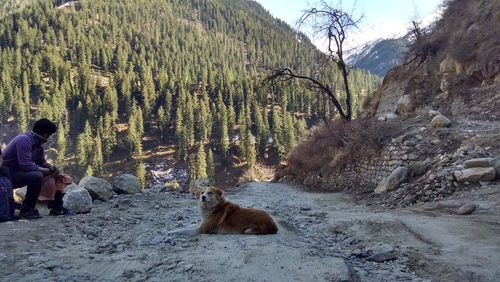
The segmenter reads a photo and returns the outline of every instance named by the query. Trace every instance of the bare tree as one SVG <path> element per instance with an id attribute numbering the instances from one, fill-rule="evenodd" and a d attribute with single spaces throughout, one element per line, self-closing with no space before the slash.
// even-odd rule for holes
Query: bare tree
<path id="1" fill-rule="evenodd" d="M 272 83 L 286 81 L 290 81 L 294 79 L 298 79 L 307 81 L 311 87 L 326 95 L 333 104 L 341 117 L 348 121 L 352 119 L 351 96 L 348 80 L 349 69 L 344 60 L 344 53 L 345 41 L 349 32 L 356 27 L 362 17 L 355 19 L 352 12 L 348 12 L 324 2 L 323 0 L 316 5 L 317 7 L 306 10 L 298 21 L 299 29 L 304 26 L 310 26 L 315 36 L 326 38 L 328 45 L 328 55 L 326 60 L 336 64 L 342 74 L 346 100 L 345 111 L 336 96 L 332 91 L 331 87 L 323 83 L 311 76 L 297 74 L 288 68 L 281 68 L 274 70 L 272 74 L 265 79 L 265 83 Z"/>

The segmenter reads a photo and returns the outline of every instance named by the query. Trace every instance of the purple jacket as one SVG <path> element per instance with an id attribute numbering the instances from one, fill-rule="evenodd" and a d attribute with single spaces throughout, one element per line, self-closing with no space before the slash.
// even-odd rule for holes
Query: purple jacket
<path id="1" fill-rule="evenodd" d="M 44 149 L 42 146 L 43 142 L 34 132 L 29 132 L 20 134 L 13 139 L 6 147 L 3 152 L 2 158 L 3 160 L 3 165 L 7 167 L 12 171 L 20 170 L 23 171 L 34 171 L 38 170 L 38 167 L 43 167 L 47 168 L 51 166 L 46 160 L 44 154 Z"/>

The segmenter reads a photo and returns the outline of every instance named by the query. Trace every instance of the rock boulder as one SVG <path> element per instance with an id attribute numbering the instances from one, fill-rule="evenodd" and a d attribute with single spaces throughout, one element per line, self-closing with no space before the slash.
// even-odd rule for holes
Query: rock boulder
<path id="1" fill-rule="evenodd" d="M 494 158 L 477 158 L 475 159 L 471 159 L 464 162 L 464 168 L 485 167 L 492 167 Z"/>
<path id="2" fill-rule="evenodd" d="M 86 176 L 79 182 L 79 186 L 87 190 L 90 194 L 93 200 L 100 200 L 105 202 L 111 199 L 115 193 L 114 193 L 112 185 L 107 181 L 103 179 L 91 176 Z"/>
<path id="3" fill-rule="evenodd" d="M 77 213 L 86 213 L 90 212 L 93 207 L 92 197 L 89 192 L 85 189 L 76 185 L 77 184 L 73 184 L 67 187 L 67 191 L 63 199 L 64 203 L 64 207 L 72 210 Z"/>
<path id="4" fill-rule="evenodd" d="M 454 174 L 453 174 L 457 181 L 461 183 L 466 182 L 490 181 L 495 179 L 495 169 L 492 167 L 488 167 L 484 168 L 480 167 L 475 167 L 477 168 L 469 168 L 454 172 Z"/>
<path id="5" fill-rule="evenodd" d="M 448 118 L 441 114 L 439 114 L 434 117 L 431 122 L 431 126 L 434 128 L 447 127 L 451 127 L 451 122 Z"/>
<path id="6" fill-rule="evenodd" d="M 477 205 L 473 203 L 469 203 L 462 206 L 457 210 L 457 214 L 464 215 L 468 215 L 472 213 L 476 210 L 478 206 Z"/>
<path id="7" fill-rule="evenodd" d="M 139 193 L 143 192 L 139 180 L 136 176 L 129 174 L 122 174 L 124 175 L 119 175 L 114 178 L 113 183 L 113 191 L 117 193 L 118 194 L 132 194 Z"/>
<path id="8" fill-rule="evenodd" d="M 400 184 L 406 180 L 408 174 L 408 170 L 405 166 L 400 166 L 395 169 L 391 174 L 379 183 L 375 190 L 375 193 L 379 193 L 378 194 L 387 192 L 396 189 L 398 186 Z"/>
<path id="9" fill-rule="evenodd" d="M 396 114 L 397 114 L 402 117 L 406 117 L 414 110 L 415 106 L 412 97 L 409 95 L 404 95 L 399 98 L 399 99 L 396 106 Z"/>

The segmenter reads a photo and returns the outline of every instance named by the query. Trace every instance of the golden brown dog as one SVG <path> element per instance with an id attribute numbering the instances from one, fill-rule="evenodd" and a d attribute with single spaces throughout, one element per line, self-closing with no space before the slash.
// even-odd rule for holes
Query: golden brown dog
<path id="1" fill-rule="evenodd" d="M 182 234 L 186 235 L 205 234 L 273 234 L 277 233 L 278 229 L 271 217 L 265 211 L 249 208 L 242 208 L 237 205 L 226 200 L 221 189 L 209 187 L 204 190 L 200 195 L 198 205 L 201 211 L 202 221 L 199 227 L 182 229 L 170 232 L 169 234 Z"/>

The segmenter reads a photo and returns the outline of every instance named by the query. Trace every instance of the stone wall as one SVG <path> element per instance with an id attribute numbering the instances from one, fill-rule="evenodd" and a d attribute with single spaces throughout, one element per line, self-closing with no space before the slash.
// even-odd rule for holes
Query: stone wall
<path id="1" fill-rule="evenodd" d="M 419 142 L 423 137 L 418 136 L 405 136 L 394 139 L 388 144 L 377 154 L 368 158 L 355 161 L 355 162 L 344 167 L 324 167 L 317 172 L 311 172 L 305 178 L 302 184 L 314 190 L 333 191 L 348 191 L 358 193 L 373 192 L 378 183 L 386 177 L 395 169 L 400 166 L 410 166 L 422 162 L 425 157 L 425 146 L 420 146 Z"/>

